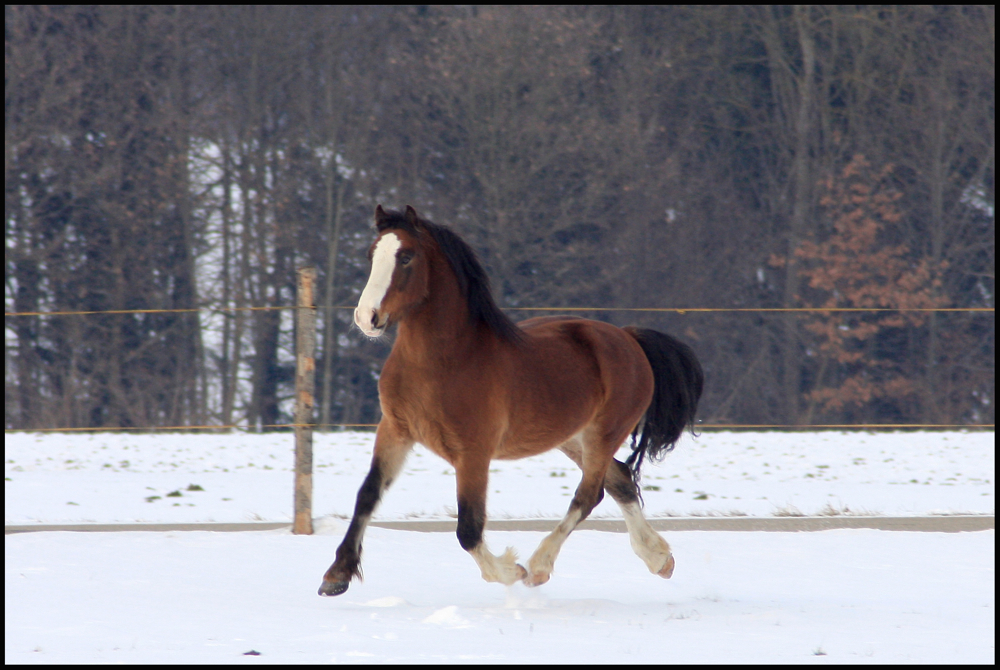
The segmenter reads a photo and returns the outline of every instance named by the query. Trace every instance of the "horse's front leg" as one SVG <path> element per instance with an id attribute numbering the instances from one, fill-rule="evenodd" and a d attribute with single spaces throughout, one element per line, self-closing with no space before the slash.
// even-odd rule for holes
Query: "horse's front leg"
<path id="1" fill-rule="evenodd" d="M 486 498 L 488 479 L 489 459 L 476 459 L 471 462 L 467 459 L 462 459 L 456 466 L 458 501 L 458 517 L 457 534 L 460 545 L 474 558 L 480 569 L 483 577 L 487 582 L 498 582 L 508 585 L 524 579 L 527 574 L 526 570 L 517 563 L 517 554 L 511 546 L 500 556 L 495 556 L 489 550 L 483 538 L 486 516 Z"/>
<path id="2" fill-rule="evenodd" d="M 403 436 L 383 419 L 377 430 L 374 451 L 370 470 L 358 493 L 353 517 L 346 534 L 336 553 L 336 560 L 328 570 L 318 591 L 319 595 L 336 596 L 346 592 L 352 578 L 362 578 L 360 563 L 363 536 L 368 523 L 383 494 L 401 470 L 406 457 L 413 445 L 413 441 Z"/>

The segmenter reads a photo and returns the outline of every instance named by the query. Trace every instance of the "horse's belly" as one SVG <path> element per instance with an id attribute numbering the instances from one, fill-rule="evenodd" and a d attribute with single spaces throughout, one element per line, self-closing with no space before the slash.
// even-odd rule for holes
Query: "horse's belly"
<path id="1" fill-rule="evenodd" d="M 560 446 L 575 436 L 591 422 L 597 409 L 598 399 L 594 383 L 581 383 L 570 387 L 566 387 L 522 399 L 513 406 L 509 417 L 508 428 L 494 455 L 498 459 L 516 459 L 537 455 Z"/>

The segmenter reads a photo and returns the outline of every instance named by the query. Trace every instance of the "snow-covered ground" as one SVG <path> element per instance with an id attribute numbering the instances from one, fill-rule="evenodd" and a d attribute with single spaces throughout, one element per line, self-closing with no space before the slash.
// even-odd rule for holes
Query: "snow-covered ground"
<path id="1" fill-rule="evenodd" d="M 337 547 L 370 456 L 370 433 L 317 435 L 314 506 L 320 532 L 307 538 L 282 531 L 239 533 L 188 532 L 36 533 L 5 536 L 5 663 L 219 663 L 246 662 L 789 663 L 993 663 L 995 659 L 994 531 L 957 534 L 844 530 L 804 533 L 667 532 L 678 563 L 671 581 L 650 575 L 621 534 L 579 530 L 566 543 L 550 582 L 536 589 L 486 584 L 452 533 L 419 533 L 370 528 L 365 543 L 365 579 L 338 598 L 319 598 L 315 590 Z M 709 433 L 686 439 L 643 479 L 647 515 L 873 513 L 889 515 L 993 514 L 995 493 L 993 433 Z M 5 524 L 289 520 L 292 506 L 291 435 L 110 435 L 68 436 L 5 435 Z M 489 513 L 496 518 L 561 517 L 578 480 L 576 468 L 559 453 L 494 465 Z M 454 477 L 448 464 L 418 448 L 377 516 L 382 519 L 449 518 L 454 512 Z M 494 552 L 513 545 L 526 559 L 544 534 L 490 531 L 486 538 Z M 617 507 L 606 499 L 594 516 L 618 517 Z"/>
<path id="2" fill-rule="evenodd" d="M 818 514 L 843 513 L 893 515 L 993 513 L 995 508 L 995 453 L 993 432 L 908 432 L 727 433 L 705 432 L 695 439 L 687 433 L 661 464 L 644 464 L 643 491 L 647 516 Z M 286 433 L 261 435 L 111 434 L 84 435 L 10 434 L 5 436 L 5 524 L 113 522 L 291 521 L 294 438 Z M 488 511 L 492 518 L 562 518 L 579 479 L 579 469 L 560 452 L 552 452 L 529 459 L 492 463 Z M 358 488 L 369 468 L 374 433 L 327 433 L 314 437 L 314 516 L 350 517 Z M 376 519 L 445 519 L 456 514 L 454 469 L 419 445 L 377 512 Z M 593 512 L 594 518 L 622 516 L 608 496 Z"/>

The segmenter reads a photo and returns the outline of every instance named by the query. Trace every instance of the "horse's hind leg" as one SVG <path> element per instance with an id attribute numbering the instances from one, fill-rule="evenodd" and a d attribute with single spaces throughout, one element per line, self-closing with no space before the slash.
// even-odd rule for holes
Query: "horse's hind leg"
<path id="1" fill-rule="evenodd" d="M 590 454 L 586 453 L 581 441 L 587 439 L 584 435 L 577 435 L 560 448 L 567 453 L 576 452 L 579 456 L 578 463 L 583 471 L 583 475 L 567 513 L 557 526 L 540 544 L 530 559 L 528 565 L 528 574 L 524 581 L 529 586 L 541 585 L 549 580 L 555 561 L 564 542 L 580 522 L 586 518 L 603 497 L 603 483 L 610 456 L 606 454 L 606 450 L 599 448 L 593 449 Z"/>
<path id="2" fill-rule="evenodd" d="M 633 551 L 644 561 L 651 572 L 668 579 L 673 573 L 675 563 L 669 545 L 651 526 L 643 515 L 639 501 L 637 488 L 626 465 L 614 459 L 606 474 L 604 484 L 606 490 L 622 509 Z"/>
<path id="3" fill-rule="evenodd" d="M 414 442 L 401 436 L 383 420 L 377 432 L 371 468 L 358 493 L 353 517 L 347 532 L 336 552 L 336 560 L 326 572 L 318 594 L 328 596 L 335 596 L 346 592 L 352 578 L 361 576 L 360 562 L 363 536 L 368 523 L 384 492 L 399 473 Z"/>
<path id="4" fill-rule="evenodd" d="M 483 538 L 486 516 L 486 499 L 489 463 L 488 458 L 464 458 L 456 464 L 456 474 L 458 494 L 458 517 L 457 534 L 460 544 L 474 559 L 480 568 L 483 579 L 489 582 L 498 582 L 509 585 L 525 578 L 526 570 L 516 562 L 517 556 L 511 546 L 500 556 L 493 555 L 489 550 Z"/>
<path id="5" fill-rule="evenodd" d="M 650 525 L 643 515 L 636 486 L 626 465 L 616 459 L 612 459 L 604 478 L 604 488 L 622 509 L 633 551 L 644 561 L 651 572 L 668 579 L 674 570 L 674 561 L 669 545 Z M 583 450 L 582 443 L 571 440 L 559 448 L 583 470 Z"/>

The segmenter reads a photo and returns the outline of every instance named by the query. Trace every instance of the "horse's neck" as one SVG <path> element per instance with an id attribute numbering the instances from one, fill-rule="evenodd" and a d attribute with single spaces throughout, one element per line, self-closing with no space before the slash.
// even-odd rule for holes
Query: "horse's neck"
<path id="1" fill-rule="evenodd" d="M 477 325 L 470 321 L 466 298 L 459 293 L 457 281 L 449 269 L 448 274 L 441 273 L 432 278 L 427 301 L 408 314 L 400 323 L 393 353 L 416 362 L 440 362 L 465 357 L 474 348 L 481 348 L 484 338 Z"/>

